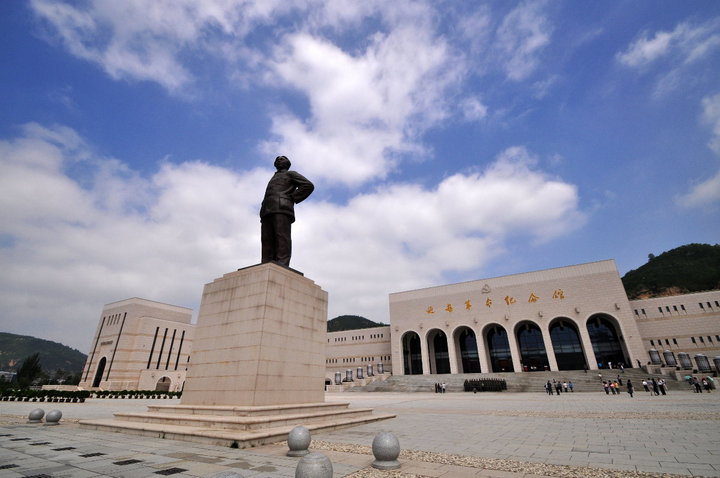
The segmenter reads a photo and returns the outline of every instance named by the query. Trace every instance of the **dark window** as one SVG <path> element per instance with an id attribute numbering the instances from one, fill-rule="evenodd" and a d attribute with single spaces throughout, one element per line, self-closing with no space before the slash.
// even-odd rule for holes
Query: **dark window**
<path id="1" fill-rule="evenodd" d="M 677 306 L 675 305 L 674 304 L 673 309 L 675 312 L 678 312 Z"/>
<path id="2" fill-rule="evenodd" d="M 713 341 L 711 336 L 707 336 L 708 342 L 712 343 Z"/>
<path id="3" fill-rule="evenodd" d="M 682 303 L 680 306 L 683 311 L 684 311 L 686 310 L 684 305 Z"/>
<path id="4" fill-rule="evenodd" d="M 658 309 L 658 311 L 662 314 L 663 312 L 662 307 L 659 306 Z"/>
<path id="5" fill-rule="evenodd" d="M 677 345 L 677 341 L 674 337 L 672 340 L 673 340 L 673 344 Z"/>
<path id="6" fill-rule="evenodd" d="M 654 346 L 655 345 L 653 340 L 650 340 L 651 347 L 652 346 Z"/>
<path id="7" fill-rule="evenodd" d="M 699 339 L 701 343 L 704 343 L 704 339 L 701 335 L 699 338 Z"/>
<path id="8" fill-rule="evenodd" d="M 696 343 L 696 339 L 693 337 L 691 337 L 691 339 L 692 343 Z"/>
<path id="9" fill-rule="evenodd" d="M 704 310 L 704 306 L 701 302 L 697 304 L 699 305 L 699 307 Z"/>
<path id="10" fill-rule="evenodd" d="M 670 340 L 666 339 L 665 340 L 666 345 L 669 345 L 669 341 Z"/>

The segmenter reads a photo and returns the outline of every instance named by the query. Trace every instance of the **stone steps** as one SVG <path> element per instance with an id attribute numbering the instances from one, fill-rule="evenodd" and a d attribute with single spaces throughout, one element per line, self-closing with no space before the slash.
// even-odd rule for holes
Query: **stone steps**
<path id="1" fill-rule="evenodd" d="M 637 391 L 643 391 L 641 383 L 643 379 L 654 376 L 641 369 L 625 369 L 625 373 L 615 370 L 589 370 L 586 374 L 582 371 L 560 371 L 513 373 L 442 374 L 424 375 L 399 375 L 393 376 L 384 381 L 350 389 L 350 391 L 405 392 L 433 392 L 435 383 L 446 382 L 446 391 L 451 392 L 464 392 L 464 380 L 479 379 L 505 379 L 508 392 L 543 392 L 547 381 L 564 381 L 569 380 L 573 382 L 575 392 L 595 392 L 602 391 L 602 380 L 612 379 L 616 381 L 618 374 L 623 382 L 622 390 L 626 390 L 625 386 L 626 380 L 631 379 Z M 664 376 L 668 390 L 684 390 L 688 387 L 684 382 L 676 380 L 674 377 Z M 598 377 L 598 373 L 602 373 L 602 378 Z"/>
<path id="2" fill-rule="evenodd" d="M 149 411 L 140 413 L 114 413 L 115 419 L 84 420 L 80 422 L 82 428 L 116 432 L 216 445 L 243 448 L 285 440 L 289 432 L 296 426 L 301 425 L 311 430 L 330 430 L 359 425 L 395 417 L 391 414 L 374 414 L 371 408 L 349 409 L 347 403 L 318 403 L 316 404 L 282 405 L 267 407 L 245 407 L 172 405 L 168 406 L 158 405 L 149 407 Z"/>

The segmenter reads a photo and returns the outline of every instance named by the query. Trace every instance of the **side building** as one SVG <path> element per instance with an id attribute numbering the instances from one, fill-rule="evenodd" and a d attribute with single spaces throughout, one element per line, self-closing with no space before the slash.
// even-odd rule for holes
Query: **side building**
<path id="1" fill-rule="evenodd" d="M 107 390 L 150 390 L 177 391 L 183 388 L 195 328 L 191 323 L 192 309 L 136 298 L 132 298 L 108 304 L 104 307 L 84 369 L 79 386 L 83 388 L 101 388 Z"/>
<path id="2" fill-rule="evenodd" d="M 334 383 L 335 372 L 341 372 L 343 379 L 347 376 L 347 370 L 351 371 L 356 378 L 358 369 L 363 369 L 362 376 L 368 375 L 369 370 L 376 374 L 380 368 L 386 373 L 392 373 L 391 339 L 390 325 L 370 328 L 333 332 L 328 332 L 326 350 L 326 384 Z"/>
<path id="3" fill-rule="evenodd" d="M 720 290 L 672 296 L 629 301 L 634 317 L 643 340 L 643 345 L 648 354 L 644 358 L 654 365 L 679 366 L 683 370 L 696 369 L 702 372 L 707 372 L 720 365 Z"/>

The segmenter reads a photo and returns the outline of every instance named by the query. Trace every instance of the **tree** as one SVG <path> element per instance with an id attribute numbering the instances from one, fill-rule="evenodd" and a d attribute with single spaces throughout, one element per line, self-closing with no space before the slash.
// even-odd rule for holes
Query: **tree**
<path id="1" fill-rule="evenodd" d="M 39 353 L 35 353 L 24 360 L 17 374 L 17 379 L 18 385 L 22 388 L 26 388 L 30 386 L 36 378 L 38 378 L 42 373 L 42 368 L 39 356 Z"/>

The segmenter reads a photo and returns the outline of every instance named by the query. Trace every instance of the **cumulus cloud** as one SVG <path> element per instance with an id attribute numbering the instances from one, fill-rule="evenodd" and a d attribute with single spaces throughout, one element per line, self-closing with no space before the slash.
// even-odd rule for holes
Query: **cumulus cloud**
<path id="1" fill-rule="evenodd" d="M 648 31 L 644 31 L 626 50 L 617 54 L 616 59 L 625 66 L 632 67 L 642 67 L 650 64 L 661 58 L 669 56 L 677 57 L 682 63 L 691 63 L 701 59 L 720 46 L 720 20 L 712 19 L 700 24 L 692 24 L 688 22 L 679 23 L 672 31 L 659 31 L 652 34 Z"/>
<path id="2" fill-rule="evenodd" d="M 688 193 L 677 198 L 677 202 L 682 206 L 692 208 L 704 207 L 720 200 L 720 170 L 715 175 L 703 181 L 697 182 Z M 712 133 L 711 139 L 708 146 L 716 153 L 720 154 L 720 94 L 716 94 L 702 99 L 702 105 L 703 109 L 702 120 L 711 127 Z"/>
<path id="3" fill-rule="evenodd" d="M 99 156 L 72 129 L 29 124 L 18 137 L 0 141 L 0 185 L 5 193 L 0 198 L 0 256 L 5 268 L 0 280 L 0 298 L 5 306 L 4 325 L 10 330 L 53 337 L 86 351 L 103 304 L 136 296 L 198 309 L 203 284 L 237 268 L 259 262 L 259 228 L 258 205 L 271 170 L 251 170 L 237 173 L 198 161 L 163 165 L 150 177 L 141 177 L 118 159 Z M 344 204 L 331 204 L 312 197 L 298 207 L 293 264 L 330 293 L 330 316 L 351 313 L 387 321 L 387 293 L 439 283 L 448 272 L 476 270 L 501 250 L 504 239 L 518 235 L 542 242 L 566 233 L 584 223 L 576 187 L 539 171 L 534 157 L 522 147 L 513 147 L 498 155 L 489 167 L 472 172 L 453 174 L 430 188 L 415 184 L 387 184 L 372 191 L 357 195 Z M 81 161 L 87 174 L 82 179 L 72 174 L 72 165 Z"/>
<path id="4" fill-rule="evenodd" d="M 542 49 L 549 44 L 552 31 L 552 26 L 544 14 L 543 9 L 546 2 L 524 2 L 509 13 L 503 20 L 496 33 L 495 44 L 499 59 L 508 78 L 515 81 L 523 80 L 533 73 L 539 63 L 539 54 Z"/>

